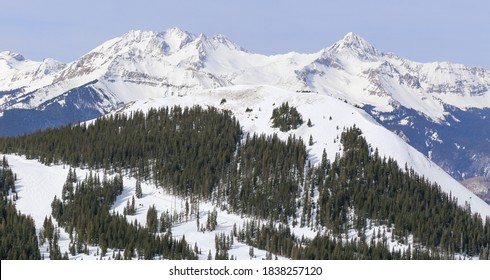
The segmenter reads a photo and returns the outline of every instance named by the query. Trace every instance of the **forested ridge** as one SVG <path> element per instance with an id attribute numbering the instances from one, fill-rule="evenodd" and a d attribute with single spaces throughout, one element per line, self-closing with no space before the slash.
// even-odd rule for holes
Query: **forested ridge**
<path id="1" fill-rule="evenodd" d="M 128 115 L 116 114 L 99 119 L 90 124 L 82 124 L 53 129 L 13 138 L 0 138 L 0 150 L 6 153 L 24 154 L 29 158 L 35 158 L 46 164 L 65 163 L 75 167 L 103 169 L 107 171 L 132 175 L 140 180 L 151 182 L 171 193 L 190 200 L 191 208 L 200 201 L 212 201 L 218 208 L 257 219 L 257 224 L 238 225 L 233 238 L 275 254 L 297 259 L 403 259 L 454 258 L 456 254 L 489 258 L 490 221 L 483 222 L 480 216 L 458 206 L 452 197 L 407 167 L 400 168 L 394 160 L 382 157 L 368 145 L 357 127 L 345 128 L 341 136 L 343 151 L 331 162 L 324 151 L 320 164 L 311 166 L 303 139 L 290 136 L 287 141 L 281 141 L 277 135 L 260 135 L 243 133 L 237 120 L 228 112 L 212 108 L 204 109 L 198 106 L 190 108 L 179 107 L 155 109 L 145 112 L 134 112 Z M 152 217 L 162 216 L 152 225 L 143 226 L 125 223 L 123 216 L 108 212 L 122 186 L 122 178 L 117 175 L 114 179 L 87 178 L 82 182 L 67 181 L 64 196 L 53 201 L 53 217 L 73 236 L 74 252 L 88 243 L 138 253 L 140 257 L 194 258 L 198 250 L 191 251 L 186 244 L 179 244 L 166 233 L 171 226 L 169 218 L 161 213 L 151 213 Z M 405 244 L 411 236 L 417 247 L 410 252 L 390 250 L 386 239 L 381 232 L 377 241 L 366 242 L 365 230 L 374 225 L 382 225 L 391 231 L 393 237 Z M 308 227 L 318 232 L 317 238 L 309 240 L 291 234 L 290 226 Z M 126 239 L 109 233 L 108 228 L 117 229 L 137 237 Z M 223 244 L 217 241 L 220 254 L 214 257 L 226 258 L 230 243 Z M 360 238 L 346 242 L 347 232 L 356 229 Z M 126 240 L 135 240 L 130 246 Z M 295 111 L 293 106 L 286 111 Z M 79 216 L 72 213 L 87 213 Z M 136 254 L 124 255 L 128 258 Z"/>

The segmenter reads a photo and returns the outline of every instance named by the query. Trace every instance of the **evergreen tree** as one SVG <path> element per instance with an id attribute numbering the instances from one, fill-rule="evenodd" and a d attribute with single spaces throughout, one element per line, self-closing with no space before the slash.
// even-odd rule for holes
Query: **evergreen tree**
<path id="1" fill-rule="evenodd" d="M 313 126 L 312 123 L 310 119 L 308 119 L 307 125 L 308 127 L 312 127 Z"/>
<path id="2" fill-rule="evenodd" d="M 208 211 L 207 219 L 206 224 L 206 230 L 210 231 L 214 231 L 216 229 L 217 223 L 217 216 L 218 216 L 216 208 L 215 210 L 214 208 L 212 212 Z"/>
<path id="3" fill-rule="evenodd" d="M 282 132 L 286 132 L 290 130 L 295 129 L 300 126 L 303 122 L 302 116 L 294 106 L 289 106 L 288 102 L 284 102 L 286 103 L 282 103 L 280 107 L 273 109 L 273 111 L 271 119 L 273 123 L 272 127 L 279 128 Z"/>
<path id="4" fill-rule="evenodd" d="M 137 180 L 136 183 L 136 192 L 135 194 L 137 198 L 142 198 L 143 194 L 142 193 L 142 189 L 140 180 Z"/>
<path id="5" fill-rule="evenodd" d="M 15 205 L 9 200 L 8 202 L 3 196 L 0 200 L 0 259 L 5 260 L 37 260 L 41 259 L 41 254 L 39 250 L 34 221 L 32 217 L 22 214 L 16 210 Z M 0 168 L 0 175 L 3 171 Z"/>
<path id="6" fill-rule="evenodd" d="M 135 222 L 128 223 L 125 217 L 109 211 L 123 188 L 122 175 L 101 179 L 92 173 L 84 180 L 77 181 L 74 168 L 70 168 L 60 199 L 56 197 L 52 203 L 52 216 L 66 231 L 75 236 L 71 244 L 80 252 L 90 244 L 98 244 L 102 247 L 124 249 L 124 258 L 196 258 L 195 251 L 185 243 L 171 238 L 172 224 L 196 215 L 196 225 L 200 228 L 198 212 L 187 202 L 211 201 L 223 210 L 271 222 L 266 224 L 255 221 L 246 223 L 242 229 L 234 229 L 232 235 L 241 241 L 274 254 L 293 258 L 322 259 L 361 259 L 450 258 L 457 254 L 486 257 L 490 242 L 490 221 L 471 213 L 470 207 L 459 207 L 453 197 L 442 192 L 439 186 L 418 175 L 406 166 L 402 170 L 392 158 L 384 158 L 370 148 L 357 127 L 344 128 L 334 140 L 341 142 L 344 151 L 329 162 L 325 150 L 318 165 L 312 166 L 307 160 L 307 150 L 302 139 L 291 136 L 284 142 L 276 135 L 247 134 L 243 139 L 239 124 L 229 112 L 213 109 L 172 107 L 108 116 L 91 123 L 46 130 L 18 137 L 0 138 L 0 149 L 26 154 L 28 158 L 35 158 L 46 164 L 63 162 L 72 166 L 103 169 L 110 173 L 124 173 L 142 180 L 152 181 L 167 192 L 183 199 L 186 203 L 183 213 L 161 213 L 159 226 L 154 207 L 147 214 L 149 223 L 144 227 Z M 2 244 L 13 244 L 20 241 L 6 231 L 5 223 L 17 235 L 30 237 L 30 219 L 17 213 L 9 200 L 15 190 L 15 179 L 4 157 L 0 174 L 0 185 L 2 196 Z M 299 111 L 285 102 L 279 107 L 274 109 L 271 123 L 282 131 L 294 129 L 303 123 Z M 390 250 L 386 247 L 388 236 L 366 240 L 366 231 L 371 225 L 384 226 L 389 230 L 393 241 L 406 242 L 411 235 L 417 246 L 407 253 Z M 312 239 L 298 238 L 291 233 L 290 226 L 300 220 L 300 226 L 308 226 L 322 233 Z M 227 252 L 233 242 L 233 238 L 217 234 L 216 259 L 229 259 Z M 41 237 L 54 244 L 54 227 L 46 217 Z M 7 246 L 5 256 L 35 258 L 35 250 L 25 253 Z M 217 210 L 208 213 L 205 227 L 208 231 L 217 228 Z M 124 209 L 124 215 L 133 215 L 137 212 L 133 196 Z M 343 239 L 350 230 L 356 230 L 361 239 L 347 242 Z M 36 243 L 35 239 L 23 243 L 32 245 Z M 308 144 L 314 144 L 312 135 Z M 52 256 L 60 257 L 56 250 Z M 154 234 L 158 229 L 162 234 Z"/>
<path id="7" fill-rule="evenodd" d="M 149 232 L 157 232 L 158 226 L 157 212 L 154 205 L 152 206 L 150 206 L 147 212 L 147 227 Z"/>
<path id="8" fill-rule="evenodd" d="M 255 257 L 254 248 L 250 246 L 249 249 L 249 255 L 250 259 L 254 258 Z"/>

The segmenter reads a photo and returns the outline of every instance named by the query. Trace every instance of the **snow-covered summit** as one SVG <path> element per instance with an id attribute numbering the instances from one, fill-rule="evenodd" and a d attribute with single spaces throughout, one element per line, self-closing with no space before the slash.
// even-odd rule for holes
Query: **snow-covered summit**
<path id="1" fill-rule="evenodd" d="M 0 60 L 9 61 L 7 60 L 14 59 L 18 61 L 22 61 L 26 59 L 20 54 L 14 52 L 8 51 L 3 51 L 1 52 L 0 53 Z"/>
<path id="2" fill-rule="evenodd" d="M 195 35 L 193 35 L 185 31 L 178 28 L 171 28 L 159 34 L 158 35 L 162 37 L 165 43 L 164 44 L 165 48 L 167 51 L 167 53 L 174 53 L 180 50 L 186 45 L 196 39 Z"/>
<path id="3" fill-rule="evenodd" d="M 40 77 L 25 78 L 23 85 L 26 93 L 47 92 L 43 87 L 49 86 L 49 93 L 37 102 L 25 106 L 20 104 L 15 106 L 32 108 L 71 89 L 97 80 L 121 102 L 131 101 L 135 98 L 118 98 L 119 93 L 128 87 L 128 83 L 148 86 L 164 95 L 184 91 L 193 88 L 215 88 L 223 86 L 246 84 L 267 84 L 291 90 L 310 90 L 336 97 L 358 105 L 370 105 L 383 112 L 391 112 L 400 105 L 420 112 L 438 122 L 446 118 L 444 104 L 464 109 L 474 107 L 481 108 L 490 107 L 490 74 L 487 70 L 446 63 L 416 63 L 392 54 L 386 54 L 378 50 L 363 38 L 352 32 L 331 46 L 312 54 L 293 53 L 269 56 L 249 53 L 223 35 L 209 37 L 203 34 L 195 35 L 178 28 L 171 28 L 161 32 L 133 30 L 121 36 L 107 41 L 68 65 L 58 64 L 48 67 L 43 73 L 51 76 L 51 84 L 28 82 Z M 10 61 L 17 61 L 18 67 L 11 68 L 10 72 L 25 72 L 26 61 L 20 56 L 5 51 L 0 57 L 8 57 Z M 13 83 L 2 83 L 0 89 L 13 90 Z M 6 71 L 1 71 L 0 80 L 7 79 Z M 19 101 L 9 99 L 12 106 Z M 111 91 L 117 83 L 117 92 Z M 32 76 L 41 72 L 33 71 Z"/>
<path id="4" fill-rule="evenodd" d="M 313 54 L 292 53 L 281 55 L 267 56 L 248 52 L 222 35 L 210 37 L 203 34 L 195 35 L 178 28 L 171 28 L 161 32 L 133 30 L 121 36 L 107 41 L 75 61 L 66 65 L 50 60 L 42 62 L 32 62 L 15 53 L 5 52 L 0 53 L 0 90 L 8 91 L 23 87 L 22 99 L 14 95 L 8 97 L 2 102 L 10 104 L 4 108 L 34 108 L 72 89 L 97 81 L 116 104 L 124 103 L 141 98 L 140 91 L 148 92 L 151 97 L 178 93 L 184 94 L 191 89 L 209 89 L 233 85 L 267 84 L 295 91 L 309 90 L 339 98 L 360 106 L 369 105 L 381 112 L 392 112 L 401 106 L 418 111 L 437 123 L 445 122 L 449 114 L 445 106 L 449 105 L 461 109 L 474 108 L 490 108 L 490 74 L 488 70 L 447 63 L 418 63 L 394 55 L 381 52 L 360 36 L 351 32 L 330 47 Z M 143 88 L 135 90 L 136 85 Z"/>
<path id="5" fill-rule="evenodd" d="M 82 121 L 118 108 L 124 104 L 144 98 L 157 98 L 166 96 L 191 94 L 197 90 L 208 90 L 236 85 L 269 85 L 295 92 L 310 91 L 334 97 L 367 109 L 374 116 L 379 116 L 379 121 L 397 119 L 397 123 L 391 124 L 398 134 L 400 130 L 399 124 L 405 127 L 416 127 L 412 120 L 420 117 L 428 122 L 422 126 L 442 125 L 448 128 L 453 120 L 463 120 L 458 126 L 464 126 L 464 119 L 478 118 L 483 121 L 484 115 L 467 118 L 460 115 L 471 110 L 488 110 L 490 106 L 490 71 L 447 62 L 419 63 L 377 49 L 366 40 L 352 32 L 331 46 L 310 54 L 292 53 L 270 56 L 249 52 L 222 35 L 210 36 L 203 34 L 196 35 L 177 28 L 171 28 L 161 32 L 134 30 L 103 43 L 78 59 L 66 65 L 50 60 L 34 62 L 12 53 L 5 52 L 0 54 L 0 91 L 4 92 L 0 97 L 0 125 L 10 117 L 8 134 L 17 134 L 43 128 L 48 124 L 61 126 L 60 120 L 66 119 L 64 123 Z M 407 140 L 421 145 L 418 149 L 432 149 L 432 144 L 422 139 L 433 134 L 428 127 L 427 131 L 403 132 Z M 32 114 L 39 115 L 39 125 L 30 123 L 11 125 L 14 121 L 32 119 Z M 464 156 L 469 159 L 480 153 L 481 149 Z M 26 111 L 17 111 L 11 116 L 13 109 L 22 109 Z M 485 141 L 490 135 L 484 135 L 480 142 Z M 56 116 L 57 121 L 53 123 L 52 116 Z M 15 114 L 29 114 L 20 117 Z M 441 138 L 442 143 L 449 140 Z"/>
<path id="6" fill-rule="evenodd" d="M 356 57 L 364 61 L 374 61 L 379 59 L 383 54 L 367 41 L 358 35 L 353 32 L 350 32 L 328 49 L 331 53 L 344 55 L 347 53 Z"/>
<path id="7" fill-rule="evenodd" d="M 50 58 L 45 59 L 42 61 L 34 61 L 27 59 L 20 54 L 13 52 L 6 51 L 4 52 L 0 52 L 0 91 L 9 91 L 18 89 L 32 85 L 36 85 L 36 87 L 40 87 L 52 83 L 53 80 L 51 76 L 65 67 L 65 64 L 54 59 Z"/>

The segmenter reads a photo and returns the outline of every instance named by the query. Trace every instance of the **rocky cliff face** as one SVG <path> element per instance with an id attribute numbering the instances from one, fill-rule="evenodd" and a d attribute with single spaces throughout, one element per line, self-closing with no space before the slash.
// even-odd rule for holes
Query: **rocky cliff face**
<path id="1" fill-rule="evenodd" d="M 462 184 L 471 191 L 482 199 L 489 204 L 490 204 L 490 178 L 488 177 L 477 177 L 473 178 L 462 181 Z"/>

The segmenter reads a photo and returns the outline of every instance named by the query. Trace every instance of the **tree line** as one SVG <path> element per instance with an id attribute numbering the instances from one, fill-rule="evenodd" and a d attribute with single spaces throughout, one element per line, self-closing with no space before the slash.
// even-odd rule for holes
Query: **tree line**
<path id="1" fill-rule="evenodd" d="M 31 216 L 22 214 L 16 209 L 14 200 L 18 197 L 15 186 L 15 175 L 10 168 L 6 158 L 4 155 L 0 169 L 0 192 L 1 196 L 0 201 L 0 260 L 11 259 L 34 260 L 41 259 L 41 254 L 38 245 L 38 241 L 34 221 Z"/>
<path id="2" fill-rule="evenodd" d="M 243 240 L 273 253 L 298 258 L 385 258 L 390 259 L 413 258 L 450 258 L 458 254 L 487 258 L 490 244 L 490 222 L 471 212 L 470 207 L 460 208 L 453 197 L 442 192 L 439 186 L 418 175 L 409 167 L 400 168 L 394 159 L 382 157 L 368 145 L 358 127 L 345 128 L 341 135 L 342 153 L 337 154 L 333 161 L 328 160 L 325 151 L 319 164 L 315 166 L 310 165 L 303 139 L 292 136 L 282 142 L 277 135 L 252 135 L 243 133 L 237 120 L 227 111 L 201 107 L 183 108 L 177 107 L 153 109 L 145 113 L 116 114 L 99 119 L 92 123 L 64 127 L 13 138 L 0 138 L 0 150 L 25 154 L 30 158 L 36 158 L 47 164 L 66 163 L 79 167 L 100 168 L 112 172 L 129 174 L 142 180 L 151 182 L 171 193 L 191 200 L 192 205 L 201 201 L 212 201 L 217 207 L 242 215 L 259 218 L 281 227 L 272 227 L 264 234 Z M 78 189 L 68 183 L 66 195 L 54 201 L 53 215 L 64 226 L 77 228 L 78 239 L 94 244 L 114 237 L 100 236 L 100 228 L 108 227 L 106 218 L 117 224 L 124 224 L 124 217 L 112 214 L 110 219 L 101 213 L 109 212 L 110 203 L 121 190 L 117 175 L 112 181 L 89 178 Z M 408 252 L 391 252 L 385 243 L 366 243 L 365 230 L 373 225 L 383 225 L 392 230 L 392 237 L 407 245 L 411 235 L 416 245 Z M 301 240 L 287 232 L 290 225 L 308 227 L 318 232 L 318 236 L 312 240 Z M 69 213 L 77 213 L 70 207 L 82 207 L 83 211 L 99 215 L 90 218 L 100 222 L 89 227 L 86 221 Z M 90 189 L 92 204 L 75 205 L 72 188 L 81 194 Z M 165 223 L 156 224 L 157 212 L 149 215 L 152 222 L 145 230 L 171 227 L 168 216 L 160 216 Z M 358 231 L 360 239 L 349 243 L 341 242 L 353 228 Z M 282 245 L 272 246 L 265 240 L 274 236 Z M 112 241 L 111 245 L 120 248 L 125 241 Z M 141 227 L 137 225 L 129 225 L 130 232 Z M 294 110 L 286 104 L 287 114 Z"/>
<path id="3" fill-rule="evenodd" d="M 197 259 L 196 255 L 185 239 L 177 240 L 173 238 L 170 232 L 157 234 L 157 219 L 155 207 L 149 207 L 147 226 L 143 226 L 136 222 L 128 222 L 125 216 L 110 210 L 118 195 L 122 194 L 123 184 L 122 176 L 116 175 L 111 179 L 106 177 L 102 179 L 91 173 L 83 180 L 79 182 L 70 177 L 71 171 L 64 186 L 72 185 L 68 188 L 74 191 L 67 197 L 59 198 L 55 197 L 52 203 L 52 215 L 70 236 L 70 253 L 74 255 L 81 253 L 87 253 L 87 245 L 99 246 L 101 257 L 105 256 L 108 248 L 123 250 L 122 258 L 127 259 L 137 258 L 146 259 L 162 258 L 169 259 Z"/>

